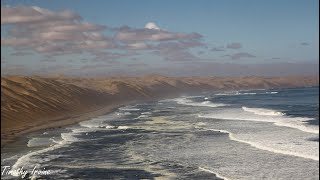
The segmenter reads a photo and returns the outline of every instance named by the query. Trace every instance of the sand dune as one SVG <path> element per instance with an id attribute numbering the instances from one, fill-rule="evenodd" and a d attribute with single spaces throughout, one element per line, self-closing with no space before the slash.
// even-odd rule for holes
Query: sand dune
<path id="1" fill-rule="evenodd" d="M 158 98 L 172 97 L 184 93 L 195 93 L 200 91 L 223 90 L 255 89 L 262 88 L 298 87 L 319 85 L 319 77 L 272 77 L 274 78 L 259 77 L 169 77 L 154 75 L 141 77 L 119 77 L 97 78 L 82 78 L 58 76 L 38 77 L 33 77 L 11 76 L 1 78 L 1 140 L 2 144 L 7 142 L 17 136 L 30 131 L 51 127 L 56 127 L 77 122 L 96 115 L 108 112 L 113 108 L 130 102 L 148 100 Z"/>

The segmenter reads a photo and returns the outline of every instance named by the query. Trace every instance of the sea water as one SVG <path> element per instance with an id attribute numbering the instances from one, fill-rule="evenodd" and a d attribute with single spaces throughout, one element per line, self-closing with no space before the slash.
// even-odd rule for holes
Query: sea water
<path id="1" fill-rule="evenodd" d="M 113 113 L 94 118 L 66 128 L 31 134 L 26 138 L 25 146 L 19 146 L 19 150 L 12 151 L 15 145 L 9 145 L 2 149 L 2 166 L 8 166 L 14 170 L 22 167 L 29 172 L 26 176 L 35 178 L 56 179 L 319 179 L 319 91 L 318 87 L 303 88 L 220 92 L 216 93 L 202 93 L 197 96 L 186 96 L 158 101 L 135 104 L 120 108 Z M 20 176 L 19 172 L 11 175 L 2 175 L 2 179 L 14 179 Z M 34 167 L 41 172 L 51 172 L 48 174 L 32 174 Z"/>

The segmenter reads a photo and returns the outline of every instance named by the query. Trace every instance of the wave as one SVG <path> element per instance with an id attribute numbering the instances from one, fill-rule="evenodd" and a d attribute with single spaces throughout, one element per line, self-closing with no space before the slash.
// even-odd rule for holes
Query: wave
<path id="1" fill-rule="evenodd" d="M 279 93 L 277 91 L 265 92 L 258 93 L 256 92 L 243 92 L 235 91 L 237 92 L 222 93 L 218 93 L 214 95 L 219 96 L 228 96 L 243 95 L 255 95 L 270 94 L 275 94 Z"/>
<path id="2" fill-rule="evenodd" d="M 218 103 L 213 103 L 210 101 L 199 102 L 195 102 L 187 98 L 175 98 L 177 99 L 172 99 L 177 102 L 177 104 L 187 105 L 191 106 L 195 106 L 210 107 L 216 107 L 227 106 L 226 104 Z"/>
<path id="3" fill-rule="evenodd" d="M 140 111 L 140 109 L 139 108 L 129 107 L 123 107 L 119 108 L 119 110 L 124 111 Z"/>
<path id="4" fill-rule="evenodd" d="M 90 132 L 94 132 L 99 130 L 100 131 L 104 129 L 127 129 L 130 127 L 126 126 L 114 126 L 106 124 L 99 124 L 91 123 L 93 124 L 87 123 L 82 123 L 81 125 L 82 127 L 86 127 L 87 128 L 82 128 L 74 129 L 73 132 L 80 133 Z"/>
<path id="5" fill-rule="evenodd" d="M 219 174 L 206 168 L 200 167 L 199 166 L 199 170 L 210 173 L 215 174 L 216 177 L 219 178 L 226 180 L 231 180 L 227 178 L 222 176 Z"/>
<path id="6" fill-rule="evenodd" d="M 139 119 L 148 118 L 149 116 L 150 115 L 145 115 L 143 114 L 133 119 Z"/>
<path id="7" fill-rule="evenodd" d="M 50 161 L 57 158 L 61 157 L 63 155 L 54 155 L 46 156 L 46 158 L 33 158 L 31 157 L 45 153 L 49 151 L 54 151 L 52 150 L 58 149 L 66 145 L 68 145 L 74 142 L 78 141 L 80 140 L 74 136 L 78 133 L 72 132 L 68 132 L 70 133 L 61 133 L 61 136 L 62 140 L 60 141 L 56 141 L 56 144 L 53 145 L 43 149 L 34 151 L 26 154 L 20 157 L 11 168 L 12 172 L 13 172 L 12 175 L 17 177 L 21 175 L 18 169 L 22 167 L 25 169 L 33 169 L 35 166 L 40 167 L 41 163 L 49 162 Z M 31 178 L 31 179 L 39 177 L 35 174 L 33 174 Z M 55 173 L 52 170 L 51 173 Z"/>
<path id="8" fill-rule="evenodd" d="M 255 95 L 258 93 L 255 93 L 251 92 L 253 93 L 247 92 L 248 93 L 243 93 L 236 91 L 237 92 L 223 93 L 218 93 L 214 95 L 219 96 L 227 96 L 242 95 Z"/>
<path id="9" fill-rule="evenodd" d="M 182 99 L 193 98 L 199 98 L 204 96 L 181 96 L 181 98 L 167 99 L 163 99 L 158 101 L 158 103 L 161 102 L 159 103 L 163 103 L 175 101 L 178 99 Z"/>
<path id="10" fill-rule="evenodd" d="M 245 111 L 253 113 L 258 115 L 269 116 L 281 116 L 285 115 L 285 113 L 273 110 L 261 108 L 252 108 L 244 107 L 243 105 L 242 109 Z"/>
<path id="11" fill-rule="evenodd" d="M 3 164 L 7 164 L 7 161 L 10 161 L 8 162 L 13 161 L 15 160 L 16 161 L 19 157 L 19 155 L 17 154 L 14 155 L 9 157 L 3 158 L 1 156 L 1 163 Z"/>
<path id="12" fill-rule="evenodd" d="M 92 132 L 111 129 L 120 129 L 124 130 L 125 129 L 129 129 L 129 127 L 127 126 L 115 126 L 111 125 L 106 122 L 107 121 L 110 119 L 114 119 L 116 115 L 115 112 L 114 114 L 110 114 L 108 115 L 95 118 L 92 119 L 87 121 L 83 121 L 79 123 L 80 126 L 85 128 L 80 128 L 74 129 L 71 131 L 78 133 Z M 142 116 L 148 116 L 146 115 L 139 115 Z"/>
<path id="13" fill-rule="evenodd" d="M 37 137 L 30 139 L 27 144 L 28 147 L 32 147 L 45 146 L 49 146 L 55 143 L 52 138 L 42 138 Z"/>
<path id="14" fill-rule="evenodd" d="M 266 94 L 277 94 L 279 92 L 266 92 Z"/>
<path id="15" fill-rule="evenodd" d="M 113 118 L 117 115 L 115 113 L 110 115 L 98 117 L 87 121 L 83 121 L 79 123 L 80 128 L 75 128 L 71 129 L 71 132 L 63 133 L 60 134 L 62 140 L 57 140 L 53 137 L 49 138 L 33 138 L 28 141 L 28 147 L 32 147 L 48 145 L 49 147 L 31 152 L 24 155 L 19 158 L 12 167 L 12 170 L 17 170 L 22 167 L 26 169 L 31 169 L 35 166 L 39 167 L 43 163 L 48 162 L 61 156 L 58 155 L 45 156 L 47 158 L 37 158 L 36 156 L 47 152 L 52 151 L 73 143 L 83 141 L 82 139 L 77 138 L 77 134 L 78 135 L 85 133 L 88 135 L 88 132 L 94 132 L 98 130 L 109 129 L 115 129 L 124 130 L 129 129 L 129 126 L 112 126 L 103 122 L 107 120 Z M 21 176 L 17 171 L 13 171 L 13 176 Z M 31 178 L 37 178 L 36 176 Z"/>
<path id="16" fill-rule="evenodd" d="M 118 116 L 122 116 L 131 115 L 131 113 L 129 112 L 122 112 L 124 113 L 118 112 L 117 114 Z"/>
<path id="17" fill-rule="evenodd" d="M 308 153 L 302 154 L 301 152 L 297 152 L 286 150 L 277 149 L 270 147 L 268 147 L 262 143 L 259 143 L 246 140 L 241 139 L 236 137 L 236 135 L 228 131 L 224 130 L 212 129 L 207 128 L 203 128 L 201 129 L 207 130 L 219 132 L 228 134 L 228 135 L 230 139 L 231 140 L 239 142 L 248 144 L 256 148 L 263 150 L 269 151 L 275 153 L 288 155 L 310 159 L 314 160 L 319 161 L 319 156 L 314 156 L 307 154 Z"/>
<path id="18" fill-rule="evenodd" d="M 221 110 L 210 114 L 198 115 L 199 117 L 206 118 L 220 119 L 231 120 L 257 121 L 262 122 L 269 122 L 273 123 L 278 126 L 282 126 L 297 129 L 301 131 L 307 132 L 310 133 L 319 134 L 319 130 L 318 126 L 310 125 L 306 122 L 314 119 L 310 118 L 302 117 L 289 117 L 272 110 L 266 109 L 251 108 L 247 109 L 230 108 L 231 109 Z"/>

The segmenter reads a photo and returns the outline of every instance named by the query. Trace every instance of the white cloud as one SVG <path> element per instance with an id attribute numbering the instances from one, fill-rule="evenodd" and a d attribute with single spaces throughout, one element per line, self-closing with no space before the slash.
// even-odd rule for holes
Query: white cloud
<path id="1" fill-rule="evenodd" d="M 2 25 L 6 25 L 10 24 L 11 26 L 6 37 L 1 39 L 1 45 L 10 46 L 18 50 L 22 48 L 26 50 L 32 50 L 41 53 L 51 55 L 60 55 L 73 53 L 90 52 L 93 50 L 111 48 L 115 47 L 113 40 L 103 35 L 102 32 L 107 27 L 82 21 L 80 16 L 73 12 L 67 10 L 54 12 L 49 10 L 38 7 L 18 6 L 20 7 L 1 7 L 1 21 Z"/>
<path id="2" fill-rule="evenodd" d="M 81 17 L 75 13 L 72 12 L 67 10 L 62 11 L 58 12 L 54 12 L 49 10 L 34 6 L 28 7 L 30 6 L 19 6 L 17 7 L 1 7 L 1 24 L 7 24 L 28 23 L 34 23 L 47 21 L 51 21 L 56 20 L 54 21 L 63 20 L 61 21 L 68 20 L 81 19 Z"/>
<path id="3" fill-rule="evenodd" d="M 181 33 L 171 32 L 163 30 L 150 29 L 144 28 L 136 28 L 124 27 L 118 29 L 115 38 L 120 41 L 124 42 L 135 41 L 135 42 L 140 41 L 166 41 L 175 40 L 194 39 L 199 39 L 203 37 L 200 34 L 196 33 Z"/>
<path id="4" fill-rule="evenodd" d="M 161 30 L 154 22 L 150 22 L 146 24 L 145 27 L 146 29 L 150 29 Z"/>
<path id="5" fill-rule="evenodd" d="M 25 6 L 11 7 L 5 6 L 1 8 L 1 24 L 8 27 L 6 35 L 1 38 L 1 46 L 9 46 L 13 48 L 17 51 L 31 51 L 50 56 L 83 53 L 87 53 L 93 55 L 98 59 L 118 59 L 124 57 L 135 56 L 131 51 L 148 50 L 151 52 L 158 52 L 157 54 L 167 59 L 173 60 L 186 59 L 190 60 L 196 57 L 190 52 L 190 48 L 201 47 L 205 46 L 202 42 L 202 35 L 195 32 L 191 33 L 171 32 L 161 28 L 155 22 L 148 22 L 143 28 L 133 28 L 126 26 L 115 28 L 95 24 L 83 21 L 80 15 L 68 10 L 60 11 L 55 11 L 33 6 Z M 106 52 L 114 49 L 129 52 L 118 54 L 116 53 Z M 102 33 L 106 30 L 112 37 L 108 37 Z M 99 51 L 104 53 L 98 53 Z"/>

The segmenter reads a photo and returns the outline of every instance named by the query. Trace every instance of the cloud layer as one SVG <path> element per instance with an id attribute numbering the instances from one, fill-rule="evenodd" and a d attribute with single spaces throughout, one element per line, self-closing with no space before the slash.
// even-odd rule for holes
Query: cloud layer
<path id="1" fill-rule="evenodd" d="M 88 53 L 93 55 L 97 59 L 116 59 L 129 56 L 135 53 L 130 51 L 139 51 L 143 50 L 152 52 L 161 56 L 167 60 L 176 60 L 197 59 L 189 50 L 190 48 L 203 47 L 204 45 L 201 41 L 202 35 L 194 32 L 190 33 L 171 32 L 161 28 L 153 22 L 147 23 L 144 28 L 133 28 L 128 26 L 116 27 L 108 27 L 83 21 L 81 16 L 69 10 L 59 11 L 52 11 L 38 7 L 32 6 L 20 6 L 16 7 L 1 7 L 1 23 L 4 27 L 10 25 L 5 37 L 1 39 L 1 45 L 13 47 L 17 51 L 32 51 L 49 56 L 71 54 Z M 120 53 L 113 53 L 112 50 L 123 51 Z M 108 32 L 109 36 L 104 35 L 104 32 Z"/>
<path id="2" fill-rule="evenodd" d="M 11 25 L 12 28 L 9 31 L 7 37 L 1 39 L 1 45 L 10 46 L 18 50 L 22 49 L 25 50 L 32 50 L 36 52 L 52 55 L 87 52 L 93 49 L 102 49 L 114 47 L 114 43 L 111 38 L 106 37 L 101 32 L 107 28 L 105 26 L 97 25 L 82 21 L 80 16 L 77 14 L 67 10 L 55 12 L 37 7 L 18 6 L 20 7 L 1 7 L 1 25 Z"/>

